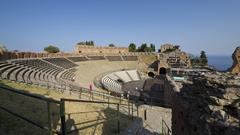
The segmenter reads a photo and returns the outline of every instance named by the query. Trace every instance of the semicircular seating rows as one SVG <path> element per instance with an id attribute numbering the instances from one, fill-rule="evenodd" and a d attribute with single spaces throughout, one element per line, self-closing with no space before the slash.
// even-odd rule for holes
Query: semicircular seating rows
<path id="1" fill-rule="evenodd" d="M 114 72 L 104 76 L 101 80 L 102 85 L 104 88 L 113 92 L 119 93 L 123 93 L 122 89 L 121 89 L 123 84 L 127 82 L 133 81 L 137 81 L 141 79 L 139 74 L 137 70 L 126 70 L 124 71 L 120 71 Z"/>
<path id="2" fill-rule="evenodd" d="M 64 58 L 49 58 L 43 59 L 35 58 L 33 59 L 24 59 L 8 60 L 0 63 L 0 78 L 25 83 L 38 85 L 46 87 L 50 87 L 59 88 L 63 86 L 61 86 L 62 80 L 60 79 L 64 79 L 70 81 L 74 81 L 75 73 L 76 69 L 74 67 L 78 66 L 77 65 L 69 60 L 68 60 Z"/>
<path id="3" fill-rule="evenodd" d="M 74 62 L 88 61 L 97 60 L 120 61 L 130 61 L 137 60 L 137 56 L 74 56 L 70 57 L 36 58 L 32 58 L 12 59 L 4 61 L 0 61 L 0 79 L 6 79 L 23 83 L 32 84 L 41 86 L 46 87 L 50 87 L 62 89 L 62 87 L 67 87 L 65 85 L 70 82 L 70 83 L 75 81 L 76 69 L 75 69 L 78 65 Z M 115 91 L 121 91 L 122 82 L 123 83 L 134 80 L 138 80 L 140 79 L 137 71 L 133 71 L 125 71 L 119 72 L 121 71 L 115 73 L 109 77 L 107 75 L 102 81 L 102 82 L 106 88 Z"/>

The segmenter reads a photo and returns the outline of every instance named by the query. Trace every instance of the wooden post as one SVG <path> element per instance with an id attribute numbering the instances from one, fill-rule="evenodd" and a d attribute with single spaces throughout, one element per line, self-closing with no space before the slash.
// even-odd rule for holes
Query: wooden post
<path id="1" fill-rule="evenodd" d="M 50 104 L 47 100 L 47 104 L 48 118 L 48 125 L 49 135 L 53 135 L 52 128 L 52 117 L 50 108 Z"/>
<path id="2" fill-rule="evenodd" d="M 65 121 L 66 123 L 65 118 L 65 103 L 63 99 L 61 99 L 60 104 L 60 109 L 61 123 L 61 131 L 62 135 L 66 135 L 66 125 Z"/>

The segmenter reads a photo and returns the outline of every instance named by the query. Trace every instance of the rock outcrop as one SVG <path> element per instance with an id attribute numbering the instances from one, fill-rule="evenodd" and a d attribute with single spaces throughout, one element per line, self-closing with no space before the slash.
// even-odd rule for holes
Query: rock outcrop
<path id="1" fill-rule="evenodd" d="M 240 74 L 240 47 L 237 47 L 232 55 L 233 63 L 232 67 L 230 68 L 230 72 L 234 74 Z"/>
<path id="2" fill-rule="evenodd" d="M 226 74 L 219 74 L 209 74 L 193 79 L 193 82 L 188 84 L 183 84 L 183 87 L 180 92 L 175 94 L 173 98 L 172 117 L 172 127 L 173 135 L 239 135 L 240 133 L 240 78 L 235 78 Z"/>

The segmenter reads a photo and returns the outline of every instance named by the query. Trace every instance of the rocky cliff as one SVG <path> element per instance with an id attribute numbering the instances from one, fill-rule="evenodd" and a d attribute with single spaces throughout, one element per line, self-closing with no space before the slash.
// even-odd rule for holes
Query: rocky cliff
<path id="1" fill-rule="evenodd" d="M 232 55 L 233 63 L 232 67 L 230 68 L 230 72 L 234 74 L 240 74 L 240 47 L 237 47 Z"/>

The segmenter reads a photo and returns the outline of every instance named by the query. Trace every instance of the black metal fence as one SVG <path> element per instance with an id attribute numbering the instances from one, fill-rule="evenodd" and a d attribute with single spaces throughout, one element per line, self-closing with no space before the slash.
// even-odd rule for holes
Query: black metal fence
<path id="1" fill-rule="evenodd" d="M 60 101 L 49 98 L 28 93 L 17 90 L 11 89 L 6 87 L 0 86 L 0 90 L 9 92 L 17 94 L 45 102 L 47 105 L 46 109 L 48 122 L 47 126 L 39 124 L 39 123 L 20 114 L 15 110 L 15 111 L 11 110 L 8 108 L 0 105 L 0 109 L 33 125 L 39 128 L 47 131 L 49 135 L 56 134 L 60 134 L 65 135 L 72 132 L 73 131 L 70 131 L 66 132 L 65 106 L 65 102 L 72 102 L 100 104 L 104 104 L 108 107 L 112 105 L 113 105 L 117 106 L 116 110 L 117 114 L 117 116 L 107 120 L 105 121 L 112 120 L 116 120 L 117 125 L 116 130 L 117 128 L 117 133 L 120 133 L 120 128 L 119 113 L 124 114 L 124 113 L 133 121 L 135 116 L 138 116 L 138 104 L 129 100 L 127 100 L 122 97 L 116 97 L 109 95 L 111 94 L 104 93 L 92 92 L 87 89 L 83 89 L 77 90 L 71 89 L 68 94 L 72 94 L 75 93 L 79 94 L 79 99 L 61 99 Z M 52 116 L 51 111 L 50 104 L 54 104 L 52 103 L 59 105 L 58 112 L 59 110 L 60 118 L 60 129 L 53 129 Z M 84 97 L 88 99 L 85 100 L 81 99 Z"/>
<path id="2" fill-rule="evenodd" d="M 47 111 L 48 126 L 42 125 L 35 121 L 22 115 L 15 111 L 15 112 L 2 105 L 0 105 L 0 109 L 8 113 L 25 121 L 41 129 L 45 130 L 51 135 L 54 133 L 60 134 L 60 132 L 56 130 L 53 129 L 52 124 L 52 120 L 51 109 L 50 104 L 56 104 L 61 105 L 59 101 L 49 98 L 43 97 L 36 95 L 32 95 L 34 94 L 27 93 L 17 90 L 11 89 L 6 87 L 0 86 L 0 90 L 3 91 L 5 91 L 17 94 L 31 98 L 36 99 L 40 101 L 42 101 L 46 103 L 47 105 L 46 109 Z"/>

